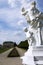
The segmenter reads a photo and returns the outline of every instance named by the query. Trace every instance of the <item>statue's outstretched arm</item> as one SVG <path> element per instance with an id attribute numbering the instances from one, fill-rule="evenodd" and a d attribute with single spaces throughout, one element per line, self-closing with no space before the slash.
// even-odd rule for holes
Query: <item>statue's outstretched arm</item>
<path id="1" fill-rule="evenodd" d="M 25 16 L 26 14 L 27 16 L 28 10 L 27 12 L 23 6 L 21 14 Z"/>
<path id="2" fill-rule="evenodd" d="M 27 12 L 23 6 L 21 14 L 24 15 L 28 23 L 32 22 L 30 20 L 30 18 L 28 12 L 28 10 Z"/>

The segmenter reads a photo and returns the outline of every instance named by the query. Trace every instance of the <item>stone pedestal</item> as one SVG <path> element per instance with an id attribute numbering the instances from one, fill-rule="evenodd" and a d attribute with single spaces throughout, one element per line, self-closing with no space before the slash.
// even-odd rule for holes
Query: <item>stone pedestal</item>
<path id="1" fill-rule="evenodd" d="M 28 52 L 25 52 L 23 57 L 21 57 L 22 61 L 22 64 L 25 65 L 25 64 L 28 65 L 35 65 L 34 60 L 33 51 L 33 47 L 31 45 L 28 50 L 26 51 Z"/>
<path id="2" fill-rule="evenodd" d="M 22 64 L 25 65 L 43 65 L 43 45 L 40 46 L 36 46 L 32 47 L 32 46 L 28 49 L 26 53 L 24 53 L 24 56 L 20 58 L 22 59 Z"/>

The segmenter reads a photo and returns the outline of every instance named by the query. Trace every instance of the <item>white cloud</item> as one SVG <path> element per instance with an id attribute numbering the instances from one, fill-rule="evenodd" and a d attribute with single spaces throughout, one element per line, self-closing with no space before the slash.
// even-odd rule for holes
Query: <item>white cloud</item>
<path id="1" fill-rule="evenodd" d="M 21 6 L 25 6 L 26 7 L 27 6 L 27 3 L 26 0 L 2 0 L 2 1 L 6 1 L 8 4 L 9 5 L 9 8 L 6 7 L 6 8 L 3 7 L 3 8 L 0 8 L 0 21 L 2 19 L 4 23 L 8 24 L 8 26 L 12 28 L 13 27 L 15 29 L 16 27 L 19 27 L 20 28 L 20 27 L 23 28 L 24 25 L 23 25 L 25 22 L 23 16 L 21 15 Z M 20 31 L 20 30 L 14 30 L 13 32 L 12 30 L 9 30 L 10 29 L 6 30 L 4 28 L 2 28 L 3 26 L 0 26 L 0 40 L 2 42 L 7 40 L 12 40 L 12 41 L 20 41 L 20 40 L 24 40 L 25 38 L 24 32 Z M 21 3 L 20 7 L 17 7 L 19 4 L 17 4 L 16 2 L 19 1 L 19 3 Z M 5 2 L 3 2 L 5 4 Z M 17 19 L 19 19 L 18 21 Z M 2 2 L 1 2 L 2 3 Z M 5 25 L 5 24 L 4 24 Z"/>
<path id="2" fill-rule="evenodd" d="M 12 9 L 14 7 L 15 1 L 16 0 L 8 0 L 8 3 L 11 7 Z"/>
<path id="3" fill-rule="evenodd" d="M 21 38 L 22 40 L 21 35 L 18 35 L 22 33 L 22 31 L 10 31 L 12 30 L 8 31 L 10 30 L 6 31 L 2 30 L 0 32 L 0 38 L 1 42 L 6 41 L 16 41 L 16 42 L 20 41 Z"/>
<path id="4" fill-rule="evenodd" d="M 19 22 L 16 24 L 21 25 L 25 22 L 23 20 L 19 20 L 21 21 L 17 21 Z"/>
<path id="5" fill-rule="evenodd" d="M 11 26 L 15 26 L 16 22 L 17 24 L 16 19 L 18 19 L 22 18 L 22 17 L 19 10 L 17 8 L 16 10 L 14 9 L 9 10 L 11 9 L 0 9 L 0 19 L 1 19 L 5 22 L 10 26 L 13 27 Z M 17 14 L 17 12 L 18 12 L 18 13 Z"/>
<path id="6" fill-rule="evenodd" d="M 15 7 L 21 3 L 21 6 L 26 6 L 27 5 L 27 1 L 25 0 L 8 0 L 8 4 L 9 4 L 11 8 Z M 20 2 L 18 4 L 14 4 L 17 2 Z"/>

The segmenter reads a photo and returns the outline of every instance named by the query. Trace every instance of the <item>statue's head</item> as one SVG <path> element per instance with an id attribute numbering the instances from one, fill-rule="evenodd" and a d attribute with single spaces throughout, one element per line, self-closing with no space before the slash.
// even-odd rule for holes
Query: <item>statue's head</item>
<path id="1" fill-rule="evenodd" d="M 36 2 L 34 0 L 31 4 L 32 7 L 36 7 Z"/>

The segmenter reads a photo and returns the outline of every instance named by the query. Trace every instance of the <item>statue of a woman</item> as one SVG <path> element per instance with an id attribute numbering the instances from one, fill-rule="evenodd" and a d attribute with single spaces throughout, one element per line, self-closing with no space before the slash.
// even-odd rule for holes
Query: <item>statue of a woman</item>
<path id="1" fill-rule="evenodd" d="M 27 29 L 29 30 L 24 32 L 26 32 L 27 39 L 28 37 L 29 45 L 33 45 L 34 47 L 34 45 L 39 46 L 40 45 L 42 40 L 41 41 L 40 30 L 41 32 L 40 27 L 40 19 L 41 13 L 36 7 L 36 2 L 35 1 L 30 4 L 32 5 L 28 11 L 25 10 L 25 8 L 22 8 L 22 15 L 24 15 L 26 19 L 29 24 L 29 26 Z M 30 33 L 30 37 L 29 35 Z M 26 29 L 25 28 L 25 30 L 26 30 Z M 34 39 L 34 40 L 33 41 L 33 39 Z"/>

